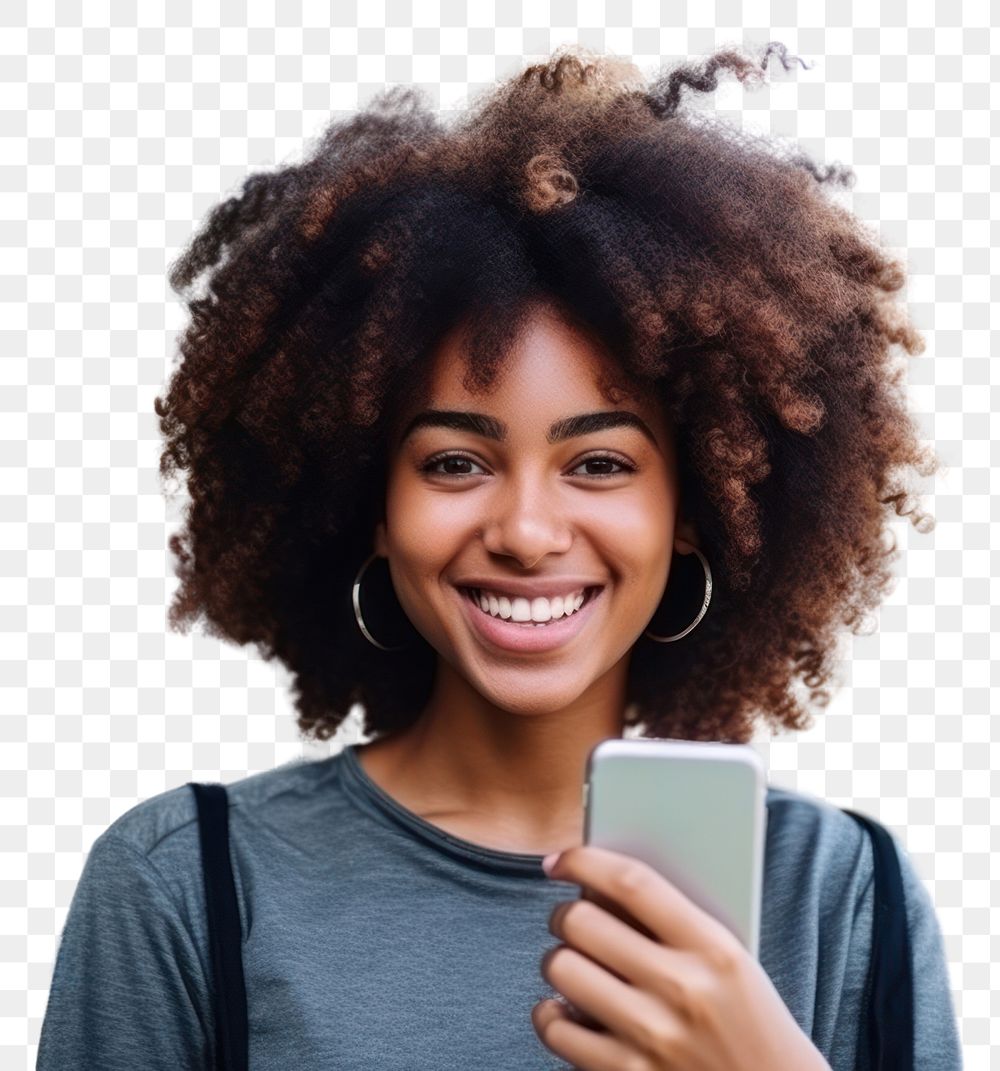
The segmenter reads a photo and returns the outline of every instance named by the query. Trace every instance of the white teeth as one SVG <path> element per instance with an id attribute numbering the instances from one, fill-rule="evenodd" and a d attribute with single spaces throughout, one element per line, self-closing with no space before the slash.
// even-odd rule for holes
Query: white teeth
<path id="1" fill-rule="evenodd" d="M 542 623 L 570 615 L 578 610 L 584 601 L 585 593 L 584 589 L 566 596 L 558 596 L 550 600 L 544 597 L 537 597 L 529 602 L 527 598 L 517 596 L 513 599 L 490 592 L 482 592 L 476 589 L 470 589 L 474 602 L 485 612 L 492 616 L 516 622 L 530 622 Z"/>
<path id="2" fill-rule="evenodd" d="M 530 606 L 530 619 L 534 621 L 543 622 L 562 616 L 555 612 L 554 601 L 544 597 L 540 597 L 531 601 Z M 514 608 L 512 606 L 512 618 Z"/>
<path id="3" fill-rule="evenodd" d="M 531 603 L 526 599 L 511 599 L 511 621 L 531 621 Z"/>

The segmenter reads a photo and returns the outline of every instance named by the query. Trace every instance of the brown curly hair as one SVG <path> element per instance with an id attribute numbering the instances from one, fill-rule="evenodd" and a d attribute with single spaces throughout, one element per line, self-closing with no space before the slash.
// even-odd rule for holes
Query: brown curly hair
<path id="1" fill-rule="evenodd" d="M 773 41 L 757 59 L 730 48 L 647 81 L 633 64 L 571 46 L 483 93 L 450 128 L 432 114 L 414 88 L 392 87 L 354 117 L 331 123 L 302 162 L 248 177 L 239 194 L 216 206 L 168 276 L 191 313 L 166 395 L 154 402 L 165 444 L 159 470 L 166 479 L 186 469 L 189 495 L 184 527 L 169 539 L 180 581 L 167 620 L 177 630 L 203 614 L 210 634 L 279 658 L 293 675 L 298 725 L 304 735 L 327 740 L 359 702 L 366 733 L 382 735 L 413 723 L 431 693 L 437 652 L 418 635 L 401 655 L 368 644 L 354 620 L 350 590 L 383 509 L 389 432 L 399 400 L 417 387 L 435 344 L 460 318 L 471 323 L 466 388 L 488 389 L 533 302 L 549 301 L 605 340 L 627 378 L 656 388 L 676 434 L 681 500 L 715 573 L 711 608 L 695 632 L 669 649 L 643 639 L 631 651 L 626 722 L 651 736 L 747 742 L 761 716 L 776 728 L 807 729 L 810 704 L 827 706 L 839 626 L 858 631 L 892 581 L 891 509 L 925 532 L 935 523 L 901 481 L 906 466 L 931 476 L 940 462 L 918 439 L 904 393 L 905 360 L 893 360 L 892 345 L 917 354 L 925 343 L 894 299 L 906 275 L 872 230 L 830 197 L 828 187 L 855 179 L 848 167 L 820 168 L 805 155 L 680 106 L 681 90 L 713 91 L 724 69 L 746 86 L 760 85 L 772 52 L 790 67 L 785 47 Z M 189 289 L 210 271 L 202 297 Z"/>

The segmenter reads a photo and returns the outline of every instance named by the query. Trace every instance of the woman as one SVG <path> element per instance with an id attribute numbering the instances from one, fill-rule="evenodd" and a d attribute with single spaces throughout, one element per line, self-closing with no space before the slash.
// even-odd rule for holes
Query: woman
<path id="1" fill-rule="evenodd" d="M 181 293 L 211 270 L 181 345 L 183 361 L 156 407 L 166 439 L 162 474 L 186 470 L 192 500 L 184 531 L 171 539 L 182 583 L 170 614 L 175 628 L 204 616 L 213 634 L 258 647 L 290 668 L 302 733 L 326 741 L 357 702 L 373 741 L 227 785 L 254 1068 L 696 1068 L 715 1071 L 856 1067 L 873 930 L 870 843 L 851 818 L 827 802 L 770 786 L 759 964 L 677 890 L 624 856 L 581 847 L 581 791 L 586 755 L 600 740 L 630 734 L 747 743 L 759 723 L 800 730 L 828 700 L 839 629 L 859 627 L 891 582 L 890 510 L 927 530 L 901 479 L 902 470 L 934 471 L 907 410 L 891 346 L 918 353 L 923 341 L 894 302 L 903 270 L 826 190 L 851 176 L 679 108 L 682 91 L 715 89 L 719 68 L 752 85 L 778 45 L 757 61 L 730 50 L 646 83 L 634 66 L 569 50 L 497 87 L 447 130 L 408 92 L 391 91 L 354 119 L 333 125 L 306 162 L 248 179 L 241 194 L 216 208 L 170 276 Z M 39 1052 L 39 1067 L 213 1067 L 215 1026 L 195 800 L 184 785 L 129 810 L 93 844 L 62 935 Z M 915 1066 L 945 1070 L 961 1063 L 940 931 L 928 893 L 900 847 L 915 979 Z M 680 959 L 663 932 L 700 942 Z M 567 911 L 584 885 L 598 896 Z M 564 853 L 549 877 L 541 857 Z"/>

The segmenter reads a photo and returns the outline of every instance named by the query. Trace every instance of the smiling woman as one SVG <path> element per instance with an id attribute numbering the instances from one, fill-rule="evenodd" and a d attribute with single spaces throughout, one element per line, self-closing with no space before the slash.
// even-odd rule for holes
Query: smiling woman
<path id="1" fill-rule="evenodd" d="M 168 391 L 155 402 L 165 440 L 162 475 L 185 472 L 192 502 L 172 543 L 181 583 L 170 611 L 174 628 L 205 619 L 213 636 L 256 646 L 290 670 L 302 735 L 327 741 L 359 705 L 369 742 L 229 784 L 228 833 L 246 978 L 249 1048 L 254 1067 L 544 1068 L 554 1053 L 581 1069 L 694 1066 L 719 1071 L 774 1067 L 854 1069 L 869 1002 L 874 864 L 866 836 L 835 806 L 770 786 L 759 965 L 740 953 L 689 903 L 618 858 L 580 850 L 585 760 L 597 742 L 624 734 L 747 743 L 758 726 L 801 730 L 827 701 L 839 632 L 860 625 L 893 580 L 886 524 L 897 514 L 928 527 L 905 483 L 907 470 L 934 471 L 907 409 L 893 347 L 915 354 L 923 342 L 892 297 L 905 282 L 902 267 L 827 191 L 851 175 L 679 107 L 682 90 L 714 90 L 720 70 L 754 85 L 779 44 L 757 59 L 729 50 L 647 81 L 633 65 L 568 49 L 497 87 L 448 128 L 410 91 L 391 89 L 351 120 L 333 123 L 305 162 L 248 178 L 241 193 L 216 207 L 170 275 L 192 314 Z M 37 1067 L 209 1068 L 220 1057 L 222 1029 L 210 980 L 216 958 L 202 880 L 196 801 L 184 785 L 127 812 L 93 846 L 61 942 Z M 916 986 L 915 1064 L 926 1071 L 956 1067 L 957 1036 L 935 908 L 900 845 Z M 574 947 L 544 960 L 547 914 L 567 890 L 541 870 L 542 855 L 570 848 L 565 873 L 646 909 L 655 926 L 590 903 L 557 915 L 551 932 Z M 573 1016 L 537 999 L 557 989 L 577 1003 Z M 697 956 L 656 936 L 699 933 Z"/>
<path id="2" fill-rule="evenodd" d="M 447 656 L 433 642 L 455 617 L 439 615 L 444 584 L 467 571 L 537 580 L 569 569 L 607 578 L 606 613 L 618 615 L 625 725 L 650 735 L 747 742 L 758 725 L 801 730 L 829 699 L 839 630 L 860 627 L 893 581 L 886 526 L 895 513 L 928 527 L 904 481 L 908 466 L 926 474 L 936 466 L 905 406 L 894 343 L 914 353 L 924 344 L 893 297 L 906 280 L 902 267 L 826 190 L 852 176 L 680 107 L 681 89 L 711 90 L 723 69 L 754 85 L 776 45 L 759 62 L 730 50 L 646 84 L 635 67 L 605 58 L 563 54 L 497 87 L 449 129 L 424 110 L 416 92 L 395 87 L 350 122 L 333 124 L 306 162 L 249 178 L 242 194 L 217 207 L 170 276 L 181 293 L 207 275 L 205 296 L 189 298 L 192 320 L 169 392 L 156 403 L 165 437 L 164 476 L 188 469 L 192 505 L 185 529 L 172 538 L 181 583 L 170 612 L 174 627 L 205 617 L 215 632 L 281 659 L 294 676 L 299 727 L 308 737 L 328 739 L 358 701 L 367 731 L 380 736 L 415 725 L 427 707 Z M 464 540 L 478 535 L 467 519 L 486 504 L 478 544 L 443 566 L 419 598 L 401 558 L 376 548 L 375 529 L 396 491 L 417 500 L 437 540 L 460 518 Z M 625 475 L 602 460 L 573 477 L 564 465 L 599 447 L 620 455 L 630 433 L 575 426 L 548 441 L 550 423 L 609 408 L 637 409 L 660 429 L 661 457 L 635 458 L 645 471 Z M 601 523 L 640 502 L 643 527 L 660 506 L 651 560 L 633 580 L 573 534 L 577 516 L 600 510 Z M 483 414 L 473 426 L 415 427 L 403 445 L 433 471 L 405 479 L 395 428 L 433 405 Z M 668 530 L 681 503 L 690 541 L 705 555 L 714 585 L 710 608 L 688 641 L 665 646 L 642 634 L 675 635 L 700 607 L 707 575 L 698 556 L 673 552 Z M 363 575 L 364 634 L 352 613 L 351 589 L 373 550 L 379 557 Z M 518 355 L 533 377 L 520 391 L 511 364 Z M 490 435 L 490 415 L 512 426 L 507 441 Z M 523 692 L 538 667 L 526 664 L 514 671 Z M 665 466 L 672 450 L 674 489 L 667 495 Z M 459 440 L 479 458 L 457 460 Z M 586 367 L 576 406 L 567 404 Z"/>

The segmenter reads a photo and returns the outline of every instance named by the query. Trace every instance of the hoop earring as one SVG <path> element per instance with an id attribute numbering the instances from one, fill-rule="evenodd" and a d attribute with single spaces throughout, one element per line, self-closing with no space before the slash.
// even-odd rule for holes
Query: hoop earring
<path id="1" fill-rule="evenodd" d="M 376 640 L 369 631 L 363 619 L 360 607 L 360 590 L 362 575 L 372 560 L 378 556 L 374 551 L 363 563 L 357 573 L 352 588 L 352 598 L 354 613 L 358 626 L 365 637 L 370 643 L 383 650 L 388 651 L 401 650 L 408 645 L 387 646 Z"/>
<path id="2" fill-rule="evenodd" d="M 682 632 L 669 636 L 657 636 L 646 630 L 644 635 L 657 642 L 673 642 L 682 638 L 690 633 L 701 621 L 707 611 L 711 599 L 712 589 L 712 574 L 707 558 L 698 548 L 692 548 L 700 560 L 705 574 L 705 588 L 703 601 L 700 609 L 696 617 Z"/>

